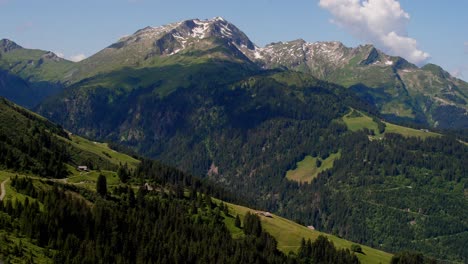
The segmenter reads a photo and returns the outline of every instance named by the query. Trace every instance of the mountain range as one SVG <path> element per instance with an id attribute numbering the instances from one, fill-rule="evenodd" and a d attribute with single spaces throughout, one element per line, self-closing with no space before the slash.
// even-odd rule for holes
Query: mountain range
<path id="1" fill-rule="evenodd" d="M 420 68 L 399 57 L 388 56 L 371 45 L 349 48 L 338 42 L 308 43 L 302 40 L 269 44 L 263 48 L 256 46 L 239 28 L 219 17 L 208 20 L 193 19 L 158 27 L 147 27 L 121 39 L 81 62 L 75 63 L 61 59 L 49 52 L 25 49 L 8 40 L 2 40 L 0 51 L 0 67 L 5 73 L 0 80 L 0 91 L 9 91 L 2 95 L 23 104 L 74 133 L 98 140 L 121 144 L 145 156 L 157 159 L 191 173 L 207 178 L 231 191 L 249 203 L 345 238 L 392 252 L 407 249 L 418 250 L 438 258 L 458 261 L 468 259 L 463 247 L 467 237 L 467 147 L 463 140 L 427 131 L 434 129 L 468 129 L 467 100 L 468 84 L 455 78 L 436 65 L 429 64 Z M 315 170 L 299 180 L 289 175 L 302 170 Z M 41 96 L 18 92 L 36 88 L 42 85 Z M 397 125 L 405 124 L 425 129 L 413 129 Z"/>
<path id="2" fill-rule="evenodd" d="M 391 121 L 429 127 L 461 129 L 468 127 L 467 103 L 468 97 L 468 84 L 452 76 L 437 65 L 428 64 L 420 68 L 400 57 L 390 56 L 370 45 L 349 48 L 338 42 L 321 42 L 309 43 L 303 40 L 273 43 L 261 48 L 257 46 L 237 27 L 220 17 L 208 20 L 193 19 L 158 27 L 146 27 L 120 40 L 85 60 L 75 64 L 59 58 L 52 53 L 25 49 L 8 40 L 3 40 L 0 44 L 2 57 L 3 83 L 20 76 L 28 85 L 34 87 L 36 82 L 47 82 L 55 85 L 47 85 L 39 91 L 48 95 L 57 91 L 57 85 L 61 83 L 65 86 L 129 67 L 134 68 L 141 68 L 197 64 L 205 60 L 217 59 L 241 64 L 253 70 L 268 69 L 285 69 L 303 72 L 320 79 L 344 86 L 377 107 L 384 118 Z M 36 101 L 28 102 L 27 106 L 40 102 L 43 97 L 36 97 Z M 13 99 L 13 94 L 3 93 Z"/>

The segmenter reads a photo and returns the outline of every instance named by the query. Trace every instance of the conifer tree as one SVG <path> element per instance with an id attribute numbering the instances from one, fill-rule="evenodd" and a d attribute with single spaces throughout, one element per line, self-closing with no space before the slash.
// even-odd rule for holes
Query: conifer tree
<path id="1" fill-rule="evenodd" d="M 104 197 L 107 195 L 107 181 L 105 176 L 101 174 L 98 177 L 97 181 L 96 190 L 98 194 Z"/>

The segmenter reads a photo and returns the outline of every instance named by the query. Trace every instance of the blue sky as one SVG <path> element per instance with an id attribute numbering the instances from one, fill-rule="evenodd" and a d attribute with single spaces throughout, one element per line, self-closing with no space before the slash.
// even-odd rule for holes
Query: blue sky
<path id="1" fill-rule="evenodd" d="M 338 40 L 349 46 L 370 43 L 374 44 L 384 51 L 402 56 L 420 65 L 429 62 L 440 65 L 454 74 L 468 81 L 468 1 L 462 0 L 441 1 L 431 0 L 365 0 L 324 0 L 249 0 L 226 1 L 220 0 L 173 0 L 169 1 L 149 0 L 87 0 L 75 1 L 53 0 L 0 0 L 0 38 L 8 38 L 27 48 L 37 48 L 54 51 L 67 58 L 77 58 L 91 55 L 114 42 L 122 36 L 130 34 L 146 26 L 156 26 L 191 18 L 209 18 L 221 16 L 233 23 L 243 31 L 259 46 L 278 41 L 285 41 L 302 38 L 308 41 L 325 41 Z"/>

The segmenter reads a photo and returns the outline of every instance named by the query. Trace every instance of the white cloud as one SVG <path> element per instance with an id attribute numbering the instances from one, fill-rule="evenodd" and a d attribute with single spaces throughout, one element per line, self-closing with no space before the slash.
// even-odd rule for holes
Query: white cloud
<path id="1" fill-rule="evenodd" d="M 457 68 L 450 72 L 451 75 L 457 78 L 462 78 L 463 76 L 463 70 L 461 68 Z"/>
<path id="2" fill-rule="evenodd" d="M 57 56 L 61 58 L 65 58 L 65 57 L 64 53 L 60 52 L 54 52 Z"/>
<path id="3" fill-rule="evenodd" d="M 408 37 L 406 29 L 408 23 L 410 19 L 410 15 L 401 8 L 400 3 L 396 0 L 319 0 L 319 6 L 327 10 L 332 14 L 334 18 L 332 22 L 345 29 L 354 36 L 365 41 L 370 42 L 379 48 L 393 55 L 401 56 L 414 63 L 418 64 L 422 64 L 429 59 L 430 55 L 422 50 L 418 49 L 418 45 L 415 39 Z"/>
<path id="4" fill-rule="evenodd" d="M 451 71 L 450 74 L 455 77 L 457 78 L 464 79 L 464 77 L 468 76 L 468 66 L 466 65 L 461 65 L 463 66 L 459 66 Z"/>
<path id="5" fill-rule="evenodd" d="M 83 54 L 75 54 L 77 55 L 70 56 L 68 59 L 75 62 L 78 62 L 85 59 L 87 56 Z"/>

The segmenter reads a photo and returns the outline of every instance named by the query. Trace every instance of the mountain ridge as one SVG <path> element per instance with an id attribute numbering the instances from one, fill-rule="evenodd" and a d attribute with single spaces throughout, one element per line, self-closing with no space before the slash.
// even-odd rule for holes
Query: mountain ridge
<path id="1" fill-rule="evenodd" d="M 271 43 L 263 47 L 257 46 L 236 26 L 223 18 L 216 17 L 211 19 L 191 19 L 155 27 L 148 26 L 120 39 L 93 55 L 80 62 L 72 64 L 59 58 L 50 52 L 41 54 L 41 58 L 31 59 L 24 58 L 25 62 L 2 63 L 6 58 L 0 58 L 0 67 L 28 81 L 35 80 L 59 82 L 67 86 L 73 85 L 83 80 L 121 70 L 126 67 L 138 69 L 157 67 L 164 65 L 190 65 L 213 61 L 228 61 L 243 64 L 257 71 L 269 69 L 282 69 L 304 72 L 320 79 L 338 84 L 350 89 L 361 97 L 375 105 L 388 121 L 425 127 L 433 127 L 443 129 L 461 129 L 468 128 L 468 83 L 454 77 L 440 67 L 430 63 L 422 67 L 418 67 L 401 57 L 388 55 L 370 44 L 348 47 L 337 41 L 329 41 L 309 43 L 301 39 L 291 41 Z M 3 57 L 16 51 L 25 49 L 12 41 L 2 40 Z M 46 67 L 42 66 L 44 61 L 54 61 L 60 68 L 50 66 Z M 61 90 L 61 88 L 45 93 L 49 96 Z M 36 70 L 38 63 L 44 70 Z M 452 116 L 451 120 L 445 119 L 448 115 Z M 7 65 L 19 65 L 13 67 Z"/>
<path id="2" fill-rule="evenodd" d="M 217 17 L 212 19 L 191 19 L 156 27 L 146 27 L 129 36 L 124 37 L 80 63 L 81 67 L 73 73 L 69 79 L 72 83 L 99 73 L 104 73 L 127 67 L 151 67 L 162 63 L 189 64 L 215 59 L 239 62 L 261 70 L 278 68 L 304 72 L 320 79 L 336 83 L 350 89 L 376 106 L 384 117 L 390 121 L 402 123 L 412 122 L 421 126 L 428 126 L 442 128 L 468 128 L 468 83 L 454 77 L 440 67 L 430 63 L 422 67 L 418 67 L 401 57 L 388 55 L 370 44 L 348 47 L 339 41 L 307 42 L 302 39 L 272 43 L 262 47 L 257 46 L 237 27 L 223 18 Z M 455 121 L 451 122 L 444 119 L 444 115 L 452 115 Z M 196 58 L 190 56 L 196 54 Z M 218 49 L 222 47 L 224 51 Z"/>

